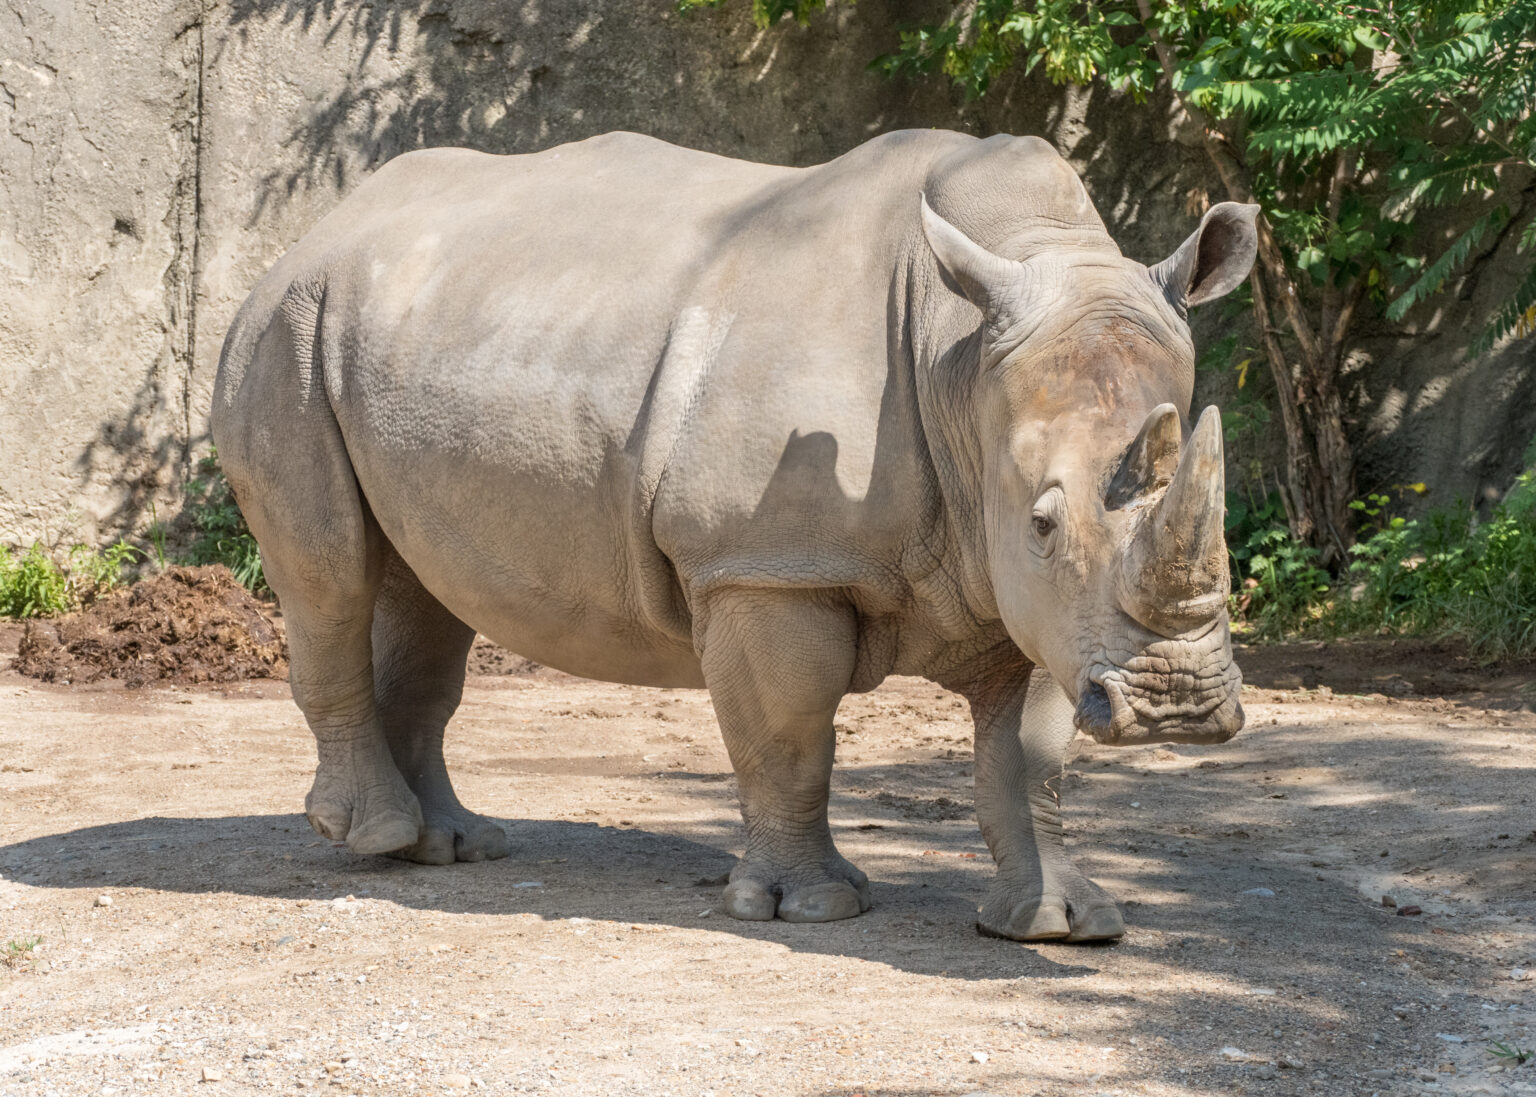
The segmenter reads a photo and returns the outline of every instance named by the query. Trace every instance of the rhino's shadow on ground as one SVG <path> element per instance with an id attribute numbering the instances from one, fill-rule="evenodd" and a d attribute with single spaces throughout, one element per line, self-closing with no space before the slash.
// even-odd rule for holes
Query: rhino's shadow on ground
<path id="1" fill-rule="evenodd" d="M 0 876 L 32 887 L 117 889 L 140 888 L 195 894 L 226 892 L 264 898 L 328 901 L 341 896 L 390 901 L 406 908 L 457 914 L 511 915 L 529 913 L 550 920 L 576 917 L 710 930 L 781 943 L 796 951 L 820 952 L 884 962 L 914 973 L 959 975 L 980 978 L 1062 978 L 1095 974 L 1091 951 L 1055 950 L 1048 956 L 1021 945 L 975 937 L 972 889 L 940 869 L 916 870 L 903 879 L 874 881 L 875 910 L 853 921 L 820 925 L 738 922 L 718 912 L 723 880 L 737 858 L 721 848 L 664 832 L 562 820 L 498 818 L 512 839 L 513 853 L 503 860 L 438 867 L 419 866 L 385 857 L 362 857 L 314 834 L 301 814 L 182 818 L 152 817 L 88 827 L 0 847 Z M 972 971 L 954 970 L 954 949 L 934 950 L 933 936 L 965 934 L 989 960 Z M 904 937 L 890 940 L 893 927 Z"/>
<path id="2" fill-rule="evenodd" d="M 779 943 L 789 950 L 864 959 L 908 972 L 975 980 L 1072 979 L 1097 974 L 1106 956 L 1102 947 L 1015 943 L 976 936 L 973 917 L 993 870 L 971 818 L 902 819 L 908 796 L 881 804 L 861 788 L 901 768 L 901 789 L 925 769 L 916 763 L 870 771 L 840 766 L 831 809 L 839 844 L 871 874 L 875 909 L 858 919 L 823 925 L 737 922 L 719 913 L 720 887 L 740 837 L 723 774 L 665 773 L 667 797 L 714 800 L 723 809 L 679 825 L 676 832 L 568 820 L 503 819 L 514 848 L 506 860 L 430 868 L 381 857 L 361 857 L 313 833 L 301 814 L 181 818 L 152 817 L 88 827 L 0 846 L 0 876 L 29 886 L 108 890 L 140 887 L 193 894 L 223 892 L 278 899 L 328 900 L 350 894 L 421 910 L 492 915 L 533 914 L 549 920 L 575 917 L 684 927 Z M 1393 860 L 1437 861 L 1453 840 L 1422 785 L 1413 798 L 1380 777 L 1423 745 L 1386 739 L 1355 754 L 1360 790 L 1375 793 L 1356 804 L 1307 804 L 1308 788 L 1289 785 L 1290 811 L 1320 812 L 1308 835 L 1265 826 L 1251 806 L 1265 763 L 1257 759 L 1179 776 L 1138 773 L 1134 761 L 1098 761 L 1069 798 L 1091 808 L 1072 843 L 1083 867 L 1124 902 L 1129 935 L 1113 949 L 1134 949 L 1153 962 L 1257 986 L 1332 984 L 1358 943 L 1452 947 L 1452 937 L 1431 937 L 1430 919 L 1399 918 L 1364 897 L 1345 864 L 1323 866 L 1324 859 L 1350 858 L 1327 844 L 1365 835 L 1372 870 L 1383 827 L 1396 832 Z M 1495 766 L 1479 775 L 1478 830 L 1514 839 L 1481 856 L 1524 857 L 1529 798 L 1499 786 L 1518 777 Z M 1158 820 L 1116 815 L 1115 804 L 1158 796 L 1160 785 L 1173 806 L 1179 796 L 1207 806 Z M 1306 745 L 1291 728 L 1267 733 L 1270 766 Z M 1295 853 L 1298 838 L 1319 848 L 1315 858 Z"/>

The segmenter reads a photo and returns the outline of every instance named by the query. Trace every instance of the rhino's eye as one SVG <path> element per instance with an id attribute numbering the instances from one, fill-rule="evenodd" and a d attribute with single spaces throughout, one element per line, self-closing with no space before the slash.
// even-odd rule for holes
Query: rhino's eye
<path id="1" fill-rule="evenodd" d="M 1061 525 L 1065 515 L 1065 497 L 1060 485 L 1053 485 L 1038 500 L 1032 510 L 1030 525 L 1034 535 L 1031 541 L 1031 551 L 1043 560 L 1053 555 L 1061 538 Z"/>

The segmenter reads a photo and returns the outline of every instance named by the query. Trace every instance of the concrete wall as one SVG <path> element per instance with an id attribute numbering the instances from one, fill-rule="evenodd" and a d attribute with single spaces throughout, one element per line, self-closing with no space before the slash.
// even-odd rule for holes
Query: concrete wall
<path id="1" fill-rule="evenodd" d="M 12 0 L 0 21 L 0 541 L 108 538 L 173 510 L 192 458 L 206 445 L 205 416 L 220 342 L 229 319 L 258 275 L 369 170 L 403 150 L 446 143 L 516 153 L 623 127 L 720 153 L 789 164 L 819 163 L 884 130 L 916 125 L 1045 135 L 1074 160 L 1128 255 L 1158 260 L 1193 227 L 1187 205 L 1212 183 L 1201 153 L 1171 140 L 1159 113 L 1125 111 L 1082 92 L 1017 79 L 997 88 L 982 105 L 967 105 L 940 83 L 899 84 L 865 72 L 867 60 L 895 45 L 894 25 L 933 14 L 918 4 L 864 0 L 804 28 L 758 33 L 737 10 L 677 15 L 672 0 L 157 0 Z M 1352 397 L 1367 470 L 1361 487 L 1426 479 L 1444 499 L 1503 487 L 1536 427 L 1536 347 L 1451 369 L 1462 326 L 1498 290 L 1500 255 L 1465 296 L 1414 336 L 1368 332 L 1352 376 Z M 1230 377 L 1203 378 L 1211 397 L 1230 395 Z M 1272 467 L 1273 439 L 1259 438 L 1251 452 Z M 1209 309 L 1199 325 L 1210 336 L 1226 322 Z"/>

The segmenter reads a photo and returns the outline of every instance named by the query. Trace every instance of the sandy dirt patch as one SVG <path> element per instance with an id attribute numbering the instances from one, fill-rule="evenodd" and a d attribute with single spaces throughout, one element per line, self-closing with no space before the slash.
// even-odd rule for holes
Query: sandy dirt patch
<path id="1" fill-rule="evenodd" d="M 734 785 L 706 694 L 586 683 L 479 652 L 476 675 L 449 733 L 449 760 L 466 803 L 505 821 L 515 850 L 506 861 L 432 868 L 357 856 L 311 832 L 300 813 L 314 761 L 313 741 L 279 681 L 190 689 L 50 686 L 0 669 L 0 943 L 41 941 L 0 969 L 0 1094 L 539 1093 L 554 1095 L 883 1095 L 1536 1094 L 1536 1065 L 1505 1067 L 1492 1044 L 1536 1047 L 1536 721 L 1519 674 L 1490 693 L 1265 688 L 1285 671 L 1256 658 L 1245 732 L 1225 746 L 1112 749 L 1081 740 L 1064 787 L 1070 841 L 1082 866 L 1123 902 L 1129 933 L 1117 946 L 1025 945 L 977 937 L 972 920 L 992 866 L 973 822 L 970 723 L 960 700 L 921 680 L 899 679 L 842 706 L 832 816 L 840 848 L 872 877 L 875 908 L 862 918 L 823 926 L 732 922 L 717 911 L 721 881 L 741 843 Z M 1380 665 L 1389 649 L 1324 656 L 1325 665 Z"/>

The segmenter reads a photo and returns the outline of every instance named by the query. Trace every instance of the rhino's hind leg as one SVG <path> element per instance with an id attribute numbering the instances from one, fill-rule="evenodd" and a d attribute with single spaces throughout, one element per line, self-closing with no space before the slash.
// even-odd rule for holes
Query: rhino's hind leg
<path id="1" fill-rule="evenodd" d="M 461 699 L 468 655 L 475 631 L 446 610 L 391 548 L 387 546 L 382 581 L 375 609 L 372 634 L 374 691 L 383 727 L 394 761 L 420 803 L 424 821 L 417 841 L 394 852 L 394 856 L 429 864 L 504 858 L 511 848 L 502 827 L 464 807 L 453 789 L 443 757 L 444 730 Z"/>
<path id="2" fill-rule="evenodd" d="M 983 934 L 1021 940 L 1105 941 L 1123 936 L 1125 924 L 1113 899 L 1075 867 L 1066 853 L 1063 838 L 1058 787 L 1065 755 L 1074 733 L 1072 703 L 1042 667 L 1033 669 L 1017 655 L 1000 660 L 965 691 L 971 701 L 976 729 L 975 765 L 977 814 L 982 833 L 998 865 L 998 875 L 988 891 L 978 917 L 977 928 Z"/>
<path id="3" fill-rule="evenodd" d="M 855 621 L 852 610 L 823 596 L 797 592 L 734 590 L 715 594 L 710 600 L 702 653 L 703 671 L 738 780 L 747 845 L 724 893 L 725 912 L 738 919 L 819 922 L 854 917 L 871 906 L 867 877 L 837 853 L 828 824 L 827 809 L 835 740 L 833 716 L 851 678 L 855 657 Z"/>
<path id="4" fill-rule="evenodd" d="M 322 396 L 325 390 L 314 354 L 317 299 L 309 289 L 290 293 L 265 321 L 249 320 L 247 327 L 263 329 L 237 387 L 214 410 L 220 460 L 261 551 L 266 577 L 281 601 L 290 651 L 292 693 L 317 741 L 318 766 L 305 810 L 315 830 L 364 854 L 381 853 L 416 842 L 422 821 L 419 805 L 391 758 L 375 706 L 370 631 L 385 542 L 362 497 L 337 423 Z M 237 358 L 250 339 L 232 332 L 230 342 Z"/>

